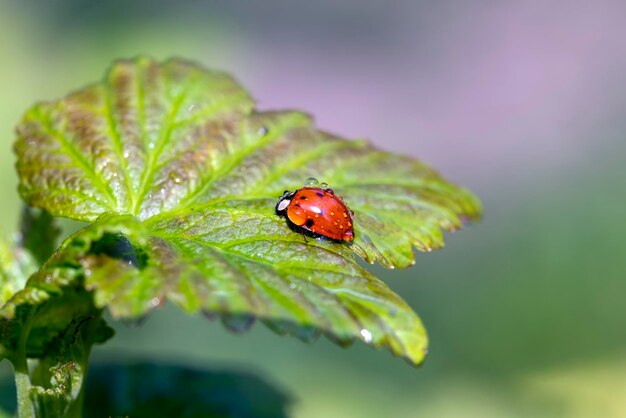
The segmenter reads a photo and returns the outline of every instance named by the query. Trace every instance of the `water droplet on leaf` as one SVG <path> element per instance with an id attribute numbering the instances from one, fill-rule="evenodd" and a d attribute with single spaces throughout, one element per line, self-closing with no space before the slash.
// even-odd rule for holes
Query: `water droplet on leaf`
<path id="1" fill-rule="evenodd" d="M 182 183 L 182 179 L 178 172 L 174 171 L 171 171 L 169 175 L 170 180 L 176 184 L 178 184 Z"/>
<path id="2" fill-rule="evenodd" d="M 365 343 L 371 343 L 372 341 L 372 335 L 370 331 L 364 328 L 365 329 L 361 329 L 360 333 Z"/>

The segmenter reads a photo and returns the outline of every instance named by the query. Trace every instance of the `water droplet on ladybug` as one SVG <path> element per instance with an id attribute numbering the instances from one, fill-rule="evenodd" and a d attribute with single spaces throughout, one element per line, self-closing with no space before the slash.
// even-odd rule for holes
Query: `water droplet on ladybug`
<path id="1" fill-rule="evenodd" d="M 328 189 L 329 185 L 325 182 L 323 182 L 318 186 L 322 189 Z"/>
<path id="2" fill-rule="evenodd" d="M 313 186 L 317 186 L 319 185 L 319 181 L 315 178 L 314 177 L 310 177 L 304 182 L 304 186 L 309 186 L 309 187 Z"/>
<path id="3" fill-rule="evenodd" d="M 331 188 L 327 188 L 326 191 L 327 192 L 332 195 L 334 195 L 334 190 Z"/>

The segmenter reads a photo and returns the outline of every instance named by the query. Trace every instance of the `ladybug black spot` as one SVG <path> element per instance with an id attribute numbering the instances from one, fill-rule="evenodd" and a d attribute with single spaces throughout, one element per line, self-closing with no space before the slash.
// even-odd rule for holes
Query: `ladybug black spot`
<path id="1" fill-rule="evenodd" d="M 307 197 L 306 196 L 302 196 L 301 195 L 300 200 L 307 200 Z"/>
<path id="2" fill-rule="evenodd" d="M 306 226 L 310 228 L 311 227 L 314 225 L 314 221 L 312 219 L 308 219 L 305 224 Z"/>
<path id="3" fill-rule="evenodd" d="M 316 194 L 318 197 L 323 197 L 324 195 L 324 193 L 317 191 Z"/>

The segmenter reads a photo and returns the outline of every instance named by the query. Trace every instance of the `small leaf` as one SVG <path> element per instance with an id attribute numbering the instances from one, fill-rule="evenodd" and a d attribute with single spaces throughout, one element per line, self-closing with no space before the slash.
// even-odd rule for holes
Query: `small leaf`
<path id="1" fill-rule="evenodd" d="M 5 282 L 3 286 L 7 296 L 0 308 L 0 345 L 7 356 L 11 356 L 22 350 L 27 358 L 43 358 L 51 352 L 51 344 L 62 336 L 69 325 L 78 318 L 100 317 L 100 309 L 95 307 L 92 294 L 86 291 L 82 285 L 83 277 L 82 270 L 75 260 L 70 260 L 62 254 L 56 254 L 40 270 L 35 272 L 26 280 L 26 274 L 35 270 L 34 262 L 25 249 L 17 247 L 12 250 L 28 261 L 20 268 L 2 270 L 3 277 L 13 278 L 13 281 Z M 5 252 L 0 242 L 0 259 Z M 25 342 L 25 347 L 18 347 L 21 341 Z M 95 342 L 105 341 L 100 338 Z M 5 275 L 6 270 L 12 273 Z"/>
<path id="2" fill-rule="evenodd" d="M 24 287 L 29 276 L 35 272 L 37 268 L 36 263 L 29 251 L 19 246 L 10 243 L 0 237 L 0 306 L 4 305 L 15 293 Z"/>
<path id="3" fill-rule="evenodd" d="M 86 274 L 86 286 L 95 291 L 96 306 L 107 306 L 115 317 L 137 318 L 170 299 L 189 312 L 203 311 L 220 314 L 227 325 L 237 330 L 243 317 L 255 316 L 279 333 L 292 333 L 310 341 L 321 331 L 343 344 L 356 338 L 377 346 L 384 346 L 418 364 L 423 358 L 427 341 L 420 321 L 407 305 L 383 283 L 357 265 L 353 254 L 388 267 L 406 267 L 414 262 L 413 247 L 426 251 L 443 246 L 442 228 L 453 231 L 480 214 L 480 203 L 471 193 L 442 179 L 434 170 L 414 160 L 381 151 L 362 141 L 348 141 L 315 129 L 309 117 L 299 112 L 258 112 L 247 93 L 228 74 L 204 69 L 183 60 L 171 60 L 161 64 L 147 58 L 116 62 L 102 83 L 91 85 L 58 101 L 38 104 L 28 111 L 18 129 L 17 151 L 21 194 L 27 203 L 56 215 L 94 223 L 65 243 L 62 252 L 69 262 L 80 262 Z M 355 242 L 348 244 L 312 239 L 306 242 L 273 212 L 277 198 L 285 190 L 297 190 L 308 176 L 328 182 L 354 211 Z"/>

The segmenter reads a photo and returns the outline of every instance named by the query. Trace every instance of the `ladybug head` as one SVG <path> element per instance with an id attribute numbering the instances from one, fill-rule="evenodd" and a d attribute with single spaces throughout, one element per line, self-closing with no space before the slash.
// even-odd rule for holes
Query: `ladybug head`
<path id="1" fill-rule="evenodd" d="M 275 210 L 278 215 L 284 215 L 287 208 L 291 202 L 292 196 L 293 198 L 294 193 L 287 190 L 285 190 L 283 194 L 279 199 L 276 206 Z"/>

